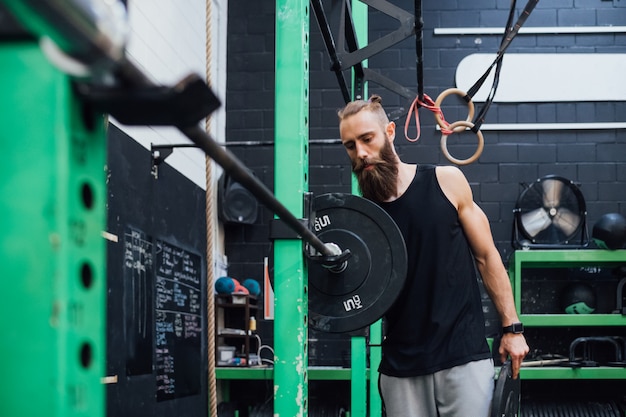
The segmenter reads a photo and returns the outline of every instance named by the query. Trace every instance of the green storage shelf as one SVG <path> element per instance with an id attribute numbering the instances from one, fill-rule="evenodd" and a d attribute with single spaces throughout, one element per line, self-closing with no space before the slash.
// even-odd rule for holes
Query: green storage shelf
<path id="1" fill-rule="evenodd" d="M 626 326 L 626 317 L 619 314 L 601 314 L 579 315 L 555 314 L 525 314 L 521 304 L 522 284 L 522 269 L 541 268 L 566 268 L 590 266 L 598 267 L 626 265 L 626 250 L 571 249 L 569 250 L 518 250 L 512 254 L 509 264 L 509 273 L 514 291 L 516 307 L 525 326 Z"/>
<path id="2" fill-rule="evenodd" d="M 514 253 L 511 259 L 511 263 L 515 266 L 515 271 L 519 271 L 522 263 L 525 267 L 560 267 L 577 266 L 581 264 L 594 265 L 600 266 L 612 263 L 626 263 L 626 250 L 617 250 L 581 249 L 567 250 L 519 250 Z"/>
<path id="3" fill-rule="evenodd" d="M 243 367 L 239 368 L 233 367 L 218 367 L 216 370 L 216 379 L 221 380 L 233 380 L 237 379 L 244 380 L 271 380 L 274 376 L 274 371 L 272 367 Z M 351 368 L 329 367 L 308 367 L 308 380 L 351 380 Z M 366 376 L 369 380 L 369 368 L 366 372 Z"/>
<path id="4" fill-rule="evenodd" d="M 521 314 L 520 319 L 526 327 L 561 327 L 584 326 L 626 326 L 626 316 L 619 314 L 580 314 L 576 315 L 568 314 Z"/>
<path id="5" fill-rule="evenodd" d="M 523 279 L 523 270 L 537 268 L 613 267 L 626 265 L 626 250 L 570 249 L 568 250 L 521 250 L 514 252 L 510 259 L 509 266 L 509 272 L 513 288 L 516 307 L 520 315 L 520 319 L 527 328 L 551 328 L 596 327 L 626 326 L 626 316 L 618 313 L 610 314 L 525 314 L 522 305 L 522 286 L 527 284 Z M 523 367 L 520 371 L 520 379 L 525 380 L 626 380 L 626 367 L 588 367 L 574 368 L 563 366 L 544 366 L 542 367 Z"/>
<path id="6" fill-rule="evenodd" d="M 589 380 L 596 379 L 616 379 L 621 380 L 626 379 L 626 368 L 608 367 L 569 368 L 567 367 L 539 367 L 535 368 L 522 368 L 520 371 L 520 376 L 522 380 L 555 379 L 585 379 Z"/>

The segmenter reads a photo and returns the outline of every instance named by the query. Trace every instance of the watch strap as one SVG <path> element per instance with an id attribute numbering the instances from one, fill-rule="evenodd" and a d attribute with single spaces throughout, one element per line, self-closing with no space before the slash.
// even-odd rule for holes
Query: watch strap
<path id="1" fill-rule="evenodd" d="M 518 334 L 522 334 L 524 331 L 524 327 L 522 323 L 518 322 L 502 328 L 503 334 L 509 333 Z"/>

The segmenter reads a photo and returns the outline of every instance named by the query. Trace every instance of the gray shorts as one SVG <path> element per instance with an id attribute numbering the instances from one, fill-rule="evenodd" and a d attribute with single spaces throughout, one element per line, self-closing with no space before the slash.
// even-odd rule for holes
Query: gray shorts
<path id="1" fill-rule="evenodd" d="M 492 359 L 486 359 L 465 364 L 424 376 L 412 377 L 393 377 L 380 374 L 379 389 L 387 417 L 489 417 L 494 387 L 494 379 L 495 371 Z"/>

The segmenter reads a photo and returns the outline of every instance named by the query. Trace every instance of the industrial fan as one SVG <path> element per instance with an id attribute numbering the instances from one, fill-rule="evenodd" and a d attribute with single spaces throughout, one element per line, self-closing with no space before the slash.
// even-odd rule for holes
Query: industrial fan
<path id="1" fill-rule="evenodd" d="M 538 179 L 523 190 L 517 201 L 514 216 L 513 246 L 517 248 L 543 248 L 541 249 L 583 247 L 588 246 L 588 240 L 586 228 L 586 207 L 584 198 L 578 187 L 570 180 L 554 175 L 549 175 Z"/>

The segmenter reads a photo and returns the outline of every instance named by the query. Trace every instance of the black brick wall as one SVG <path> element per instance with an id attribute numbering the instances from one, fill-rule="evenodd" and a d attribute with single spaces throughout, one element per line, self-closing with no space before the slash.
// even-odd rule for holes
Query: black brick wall
<path id="1" fill-rule="evenodd" d="M 626 212 L 626 130 L 485 131 L 485 150 L 477 163 L 461 167 L 470 182 L 476 201 L 488 215 L 495 241 L 505 262 L 512 251 L 511 238 L 513 211 L 523 183 L 530 183 L 547 174 L 560 175 L 579 184 L 587 204 L 589 233 L 594 222 L 606 212 Z M 227 141 L 274 141 L 274 2 L 229 2 L 227 113 Z M 434 98 L 445 89 L 455 86 L 455 69 L 463 58 L 474 53 L 496 53 L 500 42 L 500 35 L 434 35 L 434 27 L 504 27 L 510 2 L 506 0 L 429 0 L 423 2 L 424 32 L 424 92 Z M 493 103 L 484 123 L 626 122 L 626 96 L 622 102 Z M 310 139 L 338 139 L 336 110 L 344 104 L 314 15 L 310 16 Z M 553 0 L 539 2 L 525 26 L 620 26 L 626 24 L 626 0 Z M 507 53 L 626 53 L 626 33 L 608 34 L 525 34 L 516 36 Z M 230 275 L 237 277 L 261 277 L 262 257 L 270 254 L 268 221 L 273 216 L 264 208 L 255 226 L 226 225 L 226 244 Z M 349 192 L 351 179 L 347 156 L 339 145 L 310 145 L 310 191 L 316 194 L 331 191 Z M 369 59 L 370 68 L 416 92 L 415 41 L 412 37 Z M 440 134 L 435 128 L 434 117 L 423 109 L 420 114 L 422 130 L 418 143 L 410 143 L 403 138 L 404 117 L 399 119 L 396 147 L 406 162 L 449 164 L 439 149 Z M 272 189 L 275 177 L 272 146 L 232 149 Z M 397 27 L 395 22 L 378 11 L 369 10 L 369 41 L 385 35 Z M 474 137 L 461 135 L 461 139 L 450 138 L 452 152 L 460 159 L 474 152 Z M 388 110 L 392 111 L 404 104 L 406 100 L 371 83 L 368 92 L 381 94 Z M 465 119 L 465 106 L 451 102 L 446 109 L 447 121 Z M 332 27 L 336 33 L 336 17 L 329 12 L 336 9 L 339 1 L 324 2 Z M 414 1 L 398 0 L 391 2 L 408 11 L 412 10 Z M 593 79 L 583 80 L 572 88 L 593 89 Z M 520 79 L 520 88 L 534 88 L 526 80 Z M 518 2 L 518 14 L 526 2 Z"/>
<path id="2" fill-rule="evenodd" d="M 485 151 L 478 162 L 461 168 L 469 179 L 477 202 L 489 215 L 495 241 L 505 261 L 511 251 L 512 210 L 522 189 L 519 183 L 529 183 L 546 174 L 561 175 L 579 184 L 587 203 L 589 229 L 598 217 L 609 211 L 626 213 L 626 169 L 622 164 L 626 156 L 626 130 L 565 130 L 561 131 L 485 131 Z M 274 141 L 274 2 L 230 2 L 229 7 L 227 113 L 227 141 Z M 432 97 L 453 86 L 456 67 L 463 58 L 472 53 L 496 53 L 500 40 L 499 35 L 434 35 L 434 27 L 501 27 L 505 24 L 510 4 L 509 0 L 482 0 L 478 1 L 440 0 L 423 2 L 424 30 L 424 91 Z M 626 100 L 618 102 L 513 103 L 494 103 L 487 114 L 486 123 L 531 123 L 622 122 L 626 120 Z M 336 111 L 344 103 L 313 13 L 310 25 L 310 139 L 337 139 Z M 605 26 L 626 24 L 626 2 L 619 0 L 558 0 L 538 3 L 525 26 Z M 626 53 L 626 33 L 608 34 L 563 34 L 517 35 L 507 52 L 530 53 Z M 331 191 L 350 191 L 350 174 L 348 159 L 339 145 L 310 145 L 310 190 L 316 193 Z M 265 239 L 270 213 L 264 209 L 256 226 L 227 226 L 227 248 L 232 274 L 257 275 L 261 259 L 255 258 L 259 251 L 250 251 L 250 245 L 270 246 Z M 416 91 L 415 50 L 414 37 L 370 58 L 368 67 Z M 411 143 L 403 139 L 404 118 L 399 119 L 396 145 L 403 159 L 410 162 L 449 164 L 439 150 L 439 133 L 435 129 L 434 118 L 424 110 L 420 110 L 422 132 L 419 142 Z M 232 149 L 272 189 L 274 183 L 273 146 Z M 395 21 L 378 11 L 370 10 L 369 35 L 371 42 L 397 28 Z M 449 138 L 452 152 L 460 158 L 471 155 L 474 149 L 473 137 L 456 135 Z M 381 94 L 389 111 L 405 104 L 406 99 L 371 83 L 368 91 Z M 446 118 L 451 121 L 464 118 L 465 107 L 459 105 L 446 107 Z M 326 10 L 336 37 L 336 17 L 332 13 L 340 2 L 325 1 Z M 413 1 L 404 0 L 391 2 L 408 11 L 412 11 Z M 575 88 L 593 89 L 593 80 L 582 80 Z M 519 88 L 534 88 L 521 79 Z M 261 242 L 248 240 L 253 236 L 261 238 Z M 246 247 L 245 255 L 239 253 L 242 245 Z M 526 2 L 519 2 L 518 13 Z"/>

